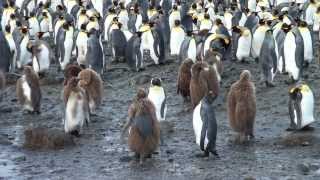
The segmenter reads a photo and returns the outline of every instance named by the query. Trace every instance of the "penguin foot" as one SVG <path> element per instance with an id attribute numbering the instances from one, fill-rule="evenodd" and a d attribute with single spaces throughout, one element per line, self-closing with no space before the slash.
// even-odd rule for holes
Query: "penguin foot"
<path id="1" fill-rule="evenodd" d="M 75 131 L 71 131 L 70 134 L 78 138 L 80 137 L 79 131 L 77 130 L 73 130 Z"/>
<path id="2" fill-rule="evenodd" d="M 216 150 L 212 150 L 214 151 L 209 151 L 217 158 L 219 158 L 219 155 Z"/>
<path id="3" fill-rule="evenodd" d="M 267 88 L 268 87 L 271 88 L 271 87 L 275 87 L 275 84 L 271 82 L 266 81 L 265 83 Z"/>
<path id="4" fill-rule="evenodd" d="M 286 131 L 295 131 L 297 129 L 295 127 L 291 126 L 287 128 Z"/>
<path id="5" fill-rule="evenodd" d="M 209 157 L 209 153 L 210 152 L 206 151 L 205 152 L 200 154 L 196 154 L 196 157 L 199 158 L 204 158 Z"/>

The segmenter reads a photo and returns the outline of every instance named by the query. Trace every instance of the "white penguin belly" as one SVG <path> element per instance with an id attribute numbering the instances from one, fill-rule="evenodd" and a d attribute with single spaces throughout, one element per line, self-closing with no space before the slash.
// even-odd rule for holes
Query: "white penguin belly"
<path id="1" fill-rule="evenodd" d="M 196 43 L 194 39 L 191 39 L 189 44 L 188 51 L 188 58 L 190 58 L 195 64 L 196 60 L 196 53 L 197 55 L 196 51 L 197 47 L 196 49 Z"/>
<path id="2" fill-rule="evenodd" d="M 26 36 L 21 43 L 20 50 L 21 51 L 19 61 L 18 67 L 20 68 L 25 65 L 31 62 L 31 56 L 32 56 L 30 52 L 25 48 L 27 48 L 27 44 L 29 40 Z"/>
<path id="3" fill-rule="evenodd" d="M 312 40 L 310 31 L 306 28 L 302 28 L 304 29 L 301 31 L 300 31 L 303 38 L 304 46 L 304 61 L 306 61 L 310 63 L 312 61 L 313 57 L 313 53 Z"/>
<path id="4" fill-rule="evenodd" d="M 165 119 L 166 111 L 166 107 L 164 110 L 164 115 L 165 116 L 161 117 L 161 111 L 162 103 L 163 103 L 165 99 L 165 95 L 163 89 L 161 90 L 155 90 L 149 89 L 148 99 L 155 105 L 156 110 L 156 114 L 158 121 L 164 121 Z"/>
<path id="5" fill-rule="evenodd" d="M 236 55 L 238 60 L 243 60 L 244 58 L 248 58 L 250 54 L 251 47 L 251 43 L 252 37 L 251 39 L 251 34 L 247 35 L 249 36 L 241 36 L 238 41 L 238 46 Z"/>
<path id="6" fill-rule="evenodd" d="M 72 94 L 70 95 L 66 106 L 65 121 L 65 132 L 67 133 L 77 129 L 78 128 L 80 128 L 81 129 L 84 123 L 85 117 L 85 113 L 83 110 L 84 103 L 83 98 L 84 97 L 79 98 L 77 97 L 78 95 L 74 93 L 70 93 Z"/>
<path id="7" fill-rule="evenodd" d="M 50 57 L 49 50 L 46 46 L 42 44 L 40 47 L 41 49 L 38 60 L 40 66 L 39 71 L 40 72 L 42 72 L 48 70 L 50 65 Z"/>
<path id="8" fill-rule="evenodd" d="M 23 94 L 25 98 L 24 109 L 28 110 L 33 111 L 32 103 L 31 98 L 31 88 L 27 82 L 26 79 L 25 74 L 22 78 L 22 86 Z"/>
<path id="9" fill-rule="evenodd" d="M 200 110 L 201 110 L 201 106 L 202 102 L 200 102 L 196 107 L 194 110 L 193 115 L 193 127 L 196 138 L 196 144 L 200 146 L 201 137 L 201 133 L 203 124 L 201 117 Z M 207 134 L 205 137 L 204 144 L 204 148 L 206 148 L 208 143 Z"/>
<path id="10" fill-rule="evenodd" d="M 304 92 L 302 95 L 301 106 L 301 128 L 302 128 L 310 124 L 315 121 L 314 116 L 314 97 L 312 92 L 311 90 L 307 92 Z M 295 118 L 295 122 L 297 125 L 297 118 Z M 296 115 L 295 117 L 297 117 Z"/>
<path id="11" fill-rule="evenodd" d="M 180 50 L 181 45 L 185 37 L 185 36 L 184 32 L 180 31 L 173 31 L 175 30 L 171 31 L 170 46 L 171 51 L 171 55 L 178 55 Z"/>
<path id="12" fill-rule="evenodd" d="M 299 69 L 296 64 L 295 54 L 296 48 L 295 36 L 294 35 L 292 32 L 289 32 L 286 37 L 284 43 L 284 53 L 285 61 L 286 67 L 285 65 L 286 71 L 295 79 L 293 80 L 298 80 L 299 74 Z"/>
<path id="13" fill-rule="evenodd" d="M 254 34 L 252 44 L 252 55 L 254 58 L 258 58 L 260 55 L 261 48 L 265 37 L 265 33 L 267 32 L 263 31 L 259 31 L 259 29 L 257 29 L 257 30 Z"/>

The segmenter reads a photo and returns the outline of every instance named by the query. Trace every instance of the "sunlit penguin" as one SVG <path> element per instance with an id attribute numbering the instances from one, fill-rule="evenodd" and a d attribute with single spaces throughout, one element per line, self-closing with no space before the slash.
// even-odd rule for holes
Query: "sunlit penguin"
<path id="1" fill-rule="evenodd" d="M 304 55 L 304 64 L 306 68 L 309 65 L 313 59 L 313 46 L 312 35 L 308 27 L 308 24 L 306 22 L 302 21 L 300 21 L 298 27 L 298 29 L 303 39 Z"/>
<path id="2" fill-rule="evenodd" d="M 10 48 L 10 52 L 11 56 L 10 61 L 10 71 L 13 72 L 15 71 L 16 67 L 17 58 L 18 50 L 16 46 L 15 42 L 11 33 L 10 34 L 11 28 L 9 25 L 6 25 L 5 30 L 5 37 Z"/>
<path id="3" fill-rule="evenodd" d="M 204 14 L 204 18 L 200 21 L 200 26 L 199 30 L 201 31 L 203 30 L 207 30 L 211 31 L 213 27 L 213 23 L 211 19 L 210 20 L 210 15 L 208 14 Z"/>
<path id="4" fill-rule="evenodd" d="M 255 32 L 253 34 L 251 53 L 253 58 L 258 59 L 259 57 L 262 45 L 265 38 L 266 31 L 270 29 L 264 20 L 260 20 L 259 25 Z"/>
<path id="5" fill-rule="evenodd" d="M 203 157 L 208 157 L 211 152 L 214 156 L 218 156 L 216 149 L 217 127 L 217 123 L 215 115 L 215 108 L 213 104 L 214 101 L 216 97 L 214 93 L 210 90 L 203 98 L 199 104 L 198 104 L 194 110 L 193 115 L 193 127 L 196 138 L 196 142 L 200 147 L 200 149 L 205 152 L 204 153 Z"/>
<path id="6" fill-rule="evenodd" d="M 179 68 L 178 76 L 177 81 L 177 94 L 180 94 L 184 99 L 186 101 L 190 100 L 190 90 L 191 72 L 191 68 L 194 63 L 192 59 L 185 59 L 181 64 Z"/>
<path id="7" fill-rule="evenodd" d="M 8 24 L 11 28 L 11 29 L 10 33 L 14 32 L 13 31 L 16 27 L 16 17 L 13 13 L 12 15 L 11 13 L 9 21 L 7 22 L 7 26 Z"/>
<path id="8" fill-rule="evenodd" d="M 236 139 L 240 144 L 248 140 L 248 138 L 254 138 L 254 127 L 256 112 L 256 103 L 255 86 L 251 79 L 251 74 L 248 70 L 244 70 L 241 74 L 239 80 L 233 83 L 228 94 L 227 101 L 227 107 L 229 120 L 231 128 L 238 134 Z"/>
<path id="9" fill-rule="evenodd" d="M 286 72 L 290 73 L 289 74 L 289 78 L 293 81 L 297 81 L 301 78 L 303 70 L 304 49 L 303 38 L 297 27 L 294 27 L 287 33 L 284 42 L 284 55 Z"/>
<path id="10" fill-rule="evenodd" d="M 272 30 L 268 30 L 265 34 L 260 53 L 259 60 L 261 63 L 263 80 L 265 81 L 267 87 L 273 87 L 274 85 L 273 81 L 275 76 L 278 69 L 278 64 L 279 52 L 277 44 L 272 32 Z"/>
<path id="11" fill-rule="evenodd" d="M 39 114 L 40 113 L 40 109 L 41 97 L 42 97 L 40 88 L 39 79 L 38 75 L 35 73 L 31 66 L 25 66 L 23 71 L 23 75 L 22 77 L 18 79 L 16 86 L 16 91 L 17 97 L 19 102 L 23 108 L 23 110 L 28 112 L 29 113 L 35 113 Z"/>
<path id="12" fill-rule="evenodd" d="M 176 20 L 174 26 L 171 30 L 170 45 L 171 56 L 179 55 L 179 50 L 180 52 L 181 45 L 185 37 L 185 33 L 183 28 L 182 28 L 179 20 Z"/>
<path id="13" fill-rule="evenodd" d="M 87 29 L 88 33 L 91 29 L 96 29 L 94 30 L 100 31 L 100 26 L 98 20 L 99 19 L 95 16 L 91 16 L 90 18 L 89 16 L 89 21 L 86 27 L 87 27 Z"/>
<path id="14" fill-rule="evenodd" d="M 76 136 L 79 136 L 82 131 L 83 126 L 85 122 L 88 124 L 90 121 L 89 109 L 88 100 L 85 90 L 79 87 L 78 82 L 78 78 L 77 80 L 74 76 L 73 78 L 69 79 L 67 84 L 64 88 L 63 92 L 65 104 L 64 125 L 64 129 L 66 133 L 68 133 L 72 134 Z"/>
<path id="15" fill-rule="evenodd" d="M 106 41 L 110 40 L 108 39 L 109 37 L 109 31 L 108 31 L 110 27 L 111 26 L 114 19 L 117 15 L 114 9 L 115 8 L 111 8 L 108 10 L 108 14 L 105 19 L 104 24 L 104 40 Z"/>
<path id="16" fill-rule="evenodd" d="M 158 47 L 154 45 L 157 45 L 156 41 L 157 41 L 154 37 L 152 28 L 150 23 L 144 22 L 144 24 L 139 28 L 139 32 L 142 32 L 141 39 L 141 44 L 140 48 L 142 56 L 143 57 L 145 57 L 145 51 L 149 51 L 150 52 L 150 56 L 152 60 L 153 60 L 155 64 L 159 64 L 159 58 L 157 55 L 156 51 L 158 51 Z"/>
<path id="17" fill-rule="evenodd" d="M 80 13 L 77 20 L 77 29 L 81 29 L 81 27 L 83 24 L 87 24 L 89 22 L 89 18 L 86 13 L 86 9 L 82 9 L 81 8 Z"/>
<path id="18" fill-rule="evenodd" d="M 77 36 L 76 42 L 77 60 L 78 65 L 86 67 L 88 67 L 89 62 L 88 64 L 86 57 L 88 44 L 88 34 L 86 30 L 86 25 L 84 24 L 82 24 L 80 28 L 80 30 Z"/>
<path id="19" fill-rule="evenodd" d="M 80 72 L 78 75 L 79 82 L 79 86 L 83 88 L 86 92 L 88 96 L 89 100 L 90 113 L 94 114 L 96 111 L 96 110 L 100 105 L 102 101 L 103 89 L 103 83 L 101 78 L 99 74 L 98 74 L 93 70 L 89 69 L 85 69 L 81 71 Z"/>
<path id="20" fill-rule="evenodd" d="M 179 53 L 179 62 L 181 62 L 188 58 L 192 60 L 194 63 L 196 60 L 197 51 L 196 41 L 194 36 L 192 32 L 190 31 L 188 31 L 181 45 Z"/>
<path id="21" fill-rule="evenodd" d="M 35 12 L 31 12 L 30 15 L 30 17 L 28 19 L 29 29 L 30 27 L 29 33 L 30 37 L 35 37 L 36 35 L 40 30 L 40 25 L 38 20 L 35 14 Z"/>
<path id="22" fill-rule="evenodd" d="M 155 106 L 156 113 L 157 117 L 157 120 L 160 122 L 165 120 L 166 118 L 167 104 L 166 100 L 167 100 L 165 91 L 162 85 L 162 83 L 161 79 L 157 78 L 153 78 L 151 81 L 151 85 L 149 88 L 148 98 Z"/>
<path id="23" fill-rule="evenodd" d="M 173 5 L 173 7 L 169 17 L 169 25 L 171 30 L 174 26 L 175 21 L 177 20 L 181 21 L 180 11 L 178 9 L 177 5 Z"/>
<path id="24" fill-rule="evenodd" d="M 44 73 L 48 72 L 50 65 L 51 60 L 54 58 L 53 52 L 47 42 L 43 40 L 41 40 L 41 36 L 44 34 L 41 32 L 39 32 L 38 35 L 39 39 L 34 41 L 35 42 L 30 42 L 29 49 L 32 55 L 32 66 L 35 72 L 40 76 L 44 75 Z"/>
<path id="25" fill-rule="evenodd" d="M 298 84 L 289 90 L 289 104 L 288 104 L 290 120 L 290 126 L 287 130 L 298 130 L 307 127 L 313 122 L 315 121 L 314 116 L 314 96 L 312 91 L 308 85 L 306 84 Z"/>
<path id="26" fill-rule="evenodd" d="M 50 36 L 50 32 L 54 31 L 53 30 L 52 27 L 52 23 L 49 18 L 47 14 L 47 12 L 43 12 L 42 15 L 42 20 L 40 22 L 40 31 L 44 33 L 43 37 L 48 37 Z"/>
<path id="27" fill-rule="evenodd" d="M 71 56 L 74 46 L 74 29 L 71 23 L 69 22 L 65 22 L 62 27 L 62 28 L 59 29 L 57 40 L 57 44 L 58 54 L 60 65 L 61 70 L 64 70 L 66 66 L 70 63 Z"/>
<path id="28" fill-rule="evenodd" d="M 306 4 L 307 6 L 304 13 L 304 18 L 307 24 L 311 26 L 313 23 L 313 18 L 314 14 L 316 14 L 317 9 L 317 5 L 316 0 L 309 0 L 311 1 L 307 4 Z"/>
<path id="29" fill-rule="evenodd" d="M 20 49 L 19 47 L 20 53 L 19 60 L 17 62 L 17 66 L 19 69 L 23 67 L 24 65 L 31 64 L 32 62 L 32 54 L 27 50 L 29 41 L 30 39 L 28 33 L 28 28 L 26 27 L 22 27 L 21 31 L 22 33 L 22 35 L 20 43 Z"/>
<path id="30" fill-rule="evenodd" d="M 99 74 L 102 74 L 105 63 L 103 48 L 100 40 L 101 38 L 98 31 L 93 28 L 90 32 L 87 33 L 89 34 L 88 41 L 87 52 L 86 56 L 86 60 L 89 64 L 89 68 L 94 70 L 95 71 Z"/>
<path id="31" fill-rule="evenodd" d="M 123 29 L 127 30 L 128 28 L 128 22 L 129 20 L 128 13 L 124 5 L 125 4 L 121 2 L 119 5 L 120 7 L 120 11 L 118 15 L 118 20 L 122 25 L 122 29 Z"/>
<path id="32" fill-rule="evenodd" d="M 66 22 L 64 16 L 62 15 L 60 15 L 56 20 L 54 23 L 54 43 L 57 44 L 58 34 L 58 33 L 60 29 L 61 27 L 62 29 L 63 24 Z"/>
<path id="33" fill-rule="evenodd" d="M 160 139 L 160 126 L 156 116 L 156 111 L 154 106 L 152 102 L 147 98 L 147 94 L 143 89 L 139 89 L 137 94 L 133 102 L 130 106 L 128 112 L 128 120 L 122 131 L 122 138 L 124 134 L 129 128 L 128 143 L 129 147 L 135 154 L 136 158 L 140 159 L 140 163 L 141 165 L 146 157 L 151 157 L 153 152 L 157 149 Z"/>
<path id="34" fill-rule="evenodd" d="M 252 42 L 252 35 L 249 29 L 248 29 L 244 27 L 239 27 L 239 26 L 237 27 L 233 27 L 233 33 L 235 33 L 239 34 L 239 38 L 237 39 L 233 45 L 235 50 L 236 57 L 238 61 L 243 61 L 248 58 L 250 57 L 250 53 Z"/>

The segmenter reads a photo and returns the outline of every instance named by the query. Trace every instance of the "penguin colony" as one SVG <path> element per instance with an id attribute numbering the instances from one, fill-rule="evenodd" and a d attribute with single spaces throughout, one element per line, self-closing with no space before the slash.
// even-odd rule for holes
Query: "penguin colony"
<path id="1" fill-rule="evenodd" d="M 112 57 L 111 63 L 126 62 L 133 72 L 145 69 L 148 58 L 156 65 L 165 64 L 169 58 L 175 58 L 180 65 L 177 81 L 177 92 L 185 99 L 185 103 L 191 102 L 193 113 L 193 126 L 197 144 L 207 157 L 210 153 L 217 156 L 216 143 L 219 120 L 215 116 L 215 101 L 220 96 L 219 87 L 223 80 L 223 61 L 244 62 L 257 62 L 261 73 L 261 81 L 268 87 L 276 86 L 275 77 L 278 73 L 288 75 L 287 83 L 291 85 L 288 92 L 289 103 L 288 109 L 291 122 L 288 130 L 297 130 L 308 127 L 315 119 L 313 114 L 314 100 L 312 89 L 302 81 L 303 75 L 316 56 L 315 44 L 319 42 L 320 14 L 320 3 L 315 0 L 304 0 L 296 1 L 286 0 L 278 1 L 252 0 L 246 1 L 228 0 L 221 1 L 207 0 L 197 0 L 189 2 L 185 0 L 100 0 L 5 0 L 0 2 L 1 9 L 0 40 L 0 94 L 5 87 L 5 75 L 9 73 L 22 73 L 16 84 L 16 93 L 19 102 L 26 113 L 41 114 L 41 88 L 39 79 L 46 75 L 53 64 L 57 65 L 64 74 L 63 101 L 65 113 L 63 119 L 65 132 L 79 137 L 83 132 L 84 123 L 89 126 L 91 116 L 99 110 L 103 96 L 103 82 L 100 76 L 105 73 L 110 62 L 105 61 L 107 55 Z M 160 122 L 165 121 L 167 109 L 167 95 L 161 78 L 153 78 L 148 93 L 143 89 L 138 90 L 129 109 L 127 122 L 123 129 L 123 136 L 128 130 L 128 145 L 141 163 L 157 149 L 160 141 Z M 236 141 L 242 143 L 254 138 L 254 129 L 256 110 L 255 86 L 250 72 L 244 69 L 238 81 L 231 85 L 227 98 L 227 112 L 231 127 L 237 134 Z"/>

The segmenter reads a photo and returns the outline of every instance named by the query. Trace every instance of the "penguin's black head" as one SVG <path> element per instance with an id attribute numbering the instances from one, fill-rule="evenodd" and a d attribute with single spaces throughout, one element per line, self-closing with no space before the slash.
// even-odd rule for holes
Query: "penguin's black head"
<path id="1" fill-rule="evenodd" d="M 64 28 L 62 29 L 68 30 L 69 28 L 69 24 L 66 22 L 64 22 L 62 26 Z"/>
<path id="2" fill-rule="evenodd" d="M 45 32 L 38 32 L 37 35 L 38 38 L 41 39 L 43 37 L 44 33 Z"/>
<path id="3" fill-rule="evenodd" d="M 173 10 L 178 10 L 178 8 L 176 4 L 173 5 Z"/>
<path id="4" fill-rule="evenodd" d="M 260 19 L 259 21 L 259 25 L 265 25 L 266 21 L 264 19 Z"/>
<path id="5" fill-rule="evenodd" d="M 9 7 L 7 3 L 5 1 L 2 5 L 2 6 L 4 9 Z"/>
<path id="6" fill-rule="evenodd" d="M 35 17 L 35 12 L 33 11 L 31 12 L 30 13 L 30 17 Z"/>
<path id="7" fill-rule="evenodd" d="M 209 3 L 213 2 L 211 1 L 213 0 L 208 0 Z"/>
<path id="8" fill-rule="evenodd" d="M 111 8 L 109 8 L 108 12 L 112 14 L 116 13 L 115 12 L 115 10 L 112 6 Z"/>
<path id="9" fill-rule="evenodd" d="M 319 13 L 320 13 L 320 6 L 318 7 L 316 12 Z"/>
<path id="10" fill-rule="evenodd" d="M 274 9 L 272 13 L 275 17 L 276 16 L 279 14 L 279 11 L 276 9 Z"/>
<path id="11" fill-rule="evenodd" d="M 236 26 L 233 26 L 232 28 L 232 32 L 234 32 L 240 34 L 241 33 L 241 29 Z"/>
<path id="12" fill-rule="evenodd" d="M 21 21 L 17 20 L 16 22 L 16 26 L 19 27 L 21 27 L 22 26 Z"/>
<path id="13" fill-rule="evenodd" d="M 308 26 L 307 22 L 301 20 L 298 22 L 298 26 L 301 27 L 307 27 Z"/>
<path id="14" fill-rule="evenodd" d="M 295 87 L 289 91 L 289 96 L 292 100 L 300 102 L 298 101 L 301 101 L 302 97 L 301 89 L 299 87 Z"/>
<path id="15" fill-rule="evenodd" d="M 191 7 L 193 8 L 191 9 L 197 9 L 197 4 L 195 3 L 193 3 Z"/>
<path id="16" fill-rule="evenodd" d="M 38 6 L 41 8 L 44 6 L 43 2 L 40 2 Z"/>
<path id="17" fill-rule="evenodd" d="M 204 13 L 204 18 L 206 19 L 210 19 L 210 15 L 206 13 L 205 15 Z"/>
<path id="18" fill-rule="evenodd" d="M 80 29 L 83 31 L 85 31 L 87 26 L 87 24 L 81 24 Z"/>
<path id="19" fill-rule="evenodd" d="M 175 26 L 179 26 L 180 24 L 180 20 L 175 20 L 174 22 Z"/>
<path id="20" fill-rule="evenodd" d="M 261 8 L 261 12 L 262 10 L 264 12 L 266 9 L 263 5 Z"/>
<path id="21" fill-rule="evenodd" d="M 117 7 L 119 3 L 118 4 L 118 0 L 114 0 L 113 3 L 114 6 Z"/>
<path id="22" fill-rule="evenodd" d="M 89 21 L 93 22 L 94 20 L 95 22 L 95 17 L 93 16 L 89 18 Z"/>
<path id="23" fill-rule="evenodd" d="M 138 31 L 136 33 L 138 37 L 141 37 L 142 36 L 142 32 Z"/>
<path id="24" fill-rule="evenodd" d="M 291 26 L 285 23 L 284 23 L 281 28 L 285 33 L 287 33 L 291 30 Z"/>
<path id="25" fill-rule="evenodd" d="M 14 0 L 10 0 L 9 2 L 9 6 L 12 7 L 16 6 L 15 5 L 15 1 Z"/>
<path id="26" fill-rule="evenodd" d="M 181 5 L 181 1 L 180 0 L 176 0 L 176 3 L 179 7 Z"/>
<path id="27" fill-rule="evenodd" d="M 284 16 L 282 15 L 281 15 L 277 18 L 281 21 L 283 21 Z"/>
<path id="28" fill-rule="evenodd" d="M 81 15 L 85 15 L 86 13 L 86 9 L 82 9 L 80 13 Z"/>
<path id="29" fill-rule="evenodd" d="M 44 17 L 48 17 L 46 12 L 43 12 L 42 15 Z"/>
<path id="30" fill-rule="evenodd" d="M 267 20 L 266 24 L 269 26 L 271 26 L 273 22 L 272 20 Z"/>
<path id="31" fill-rule="evenodd" d="M 10 17 L 10 19 L 13 19 L 11 20 L 15 19 L 16 19 L 16 18 L 15 14 L 11 14 Z"/>
<path id="32" fill-rule="evenodd" d="M 5 32 L 10 33 L 11 29 L 10 25 L 9 24 L 5 26 Z"/>
<path id="33" fill-rule="evenodd" d="M 162 82 L 160 78 L 152 78 L 151 83 L 152 86 L 160 86 L 161 87 Z"/>
<path id="34" fill-rule="evenodd" d="M 193 34 L 193 32 L 191 31 L 187 31 L 186 35 L 187 33 L 187 36 L 191 37 Z"/>
<path id="35" fill-rule="evenodd" d="M 216 98 L 217 96 L 212 92 L 214 91 L 209 91 L 204 98 L 205 102 L 206 102 L 210 104 L 212 104 Z"/>
<path id="36" fill-rule="evenodd" d="M 217 24 L 215 25 L 219 25 L 218 26 L 223 24 L 221 20 L 222 19 L 217 18 L 219 19 L 216 19 L 215 23 Z"/>
<path id="37" fill-rule="evenodd" d="M 122 27 L 122 23 L 118 22 L 120 23 L 117 23 L 119 29 L 123 28 Z"/>
<path id="38" fill-rule="evenodd" d="M 27 27 L 23 27 L 22 26 L 21 31 L 23 34 L 27 34 L 28 30 L 28 28 Z"/>
<path id="39" fill-rule="evenodd" d="M 119 6 L 121 10 L 125 10 L 125 6 L 123 2 L 121 2 L 120 1 Z"/>

